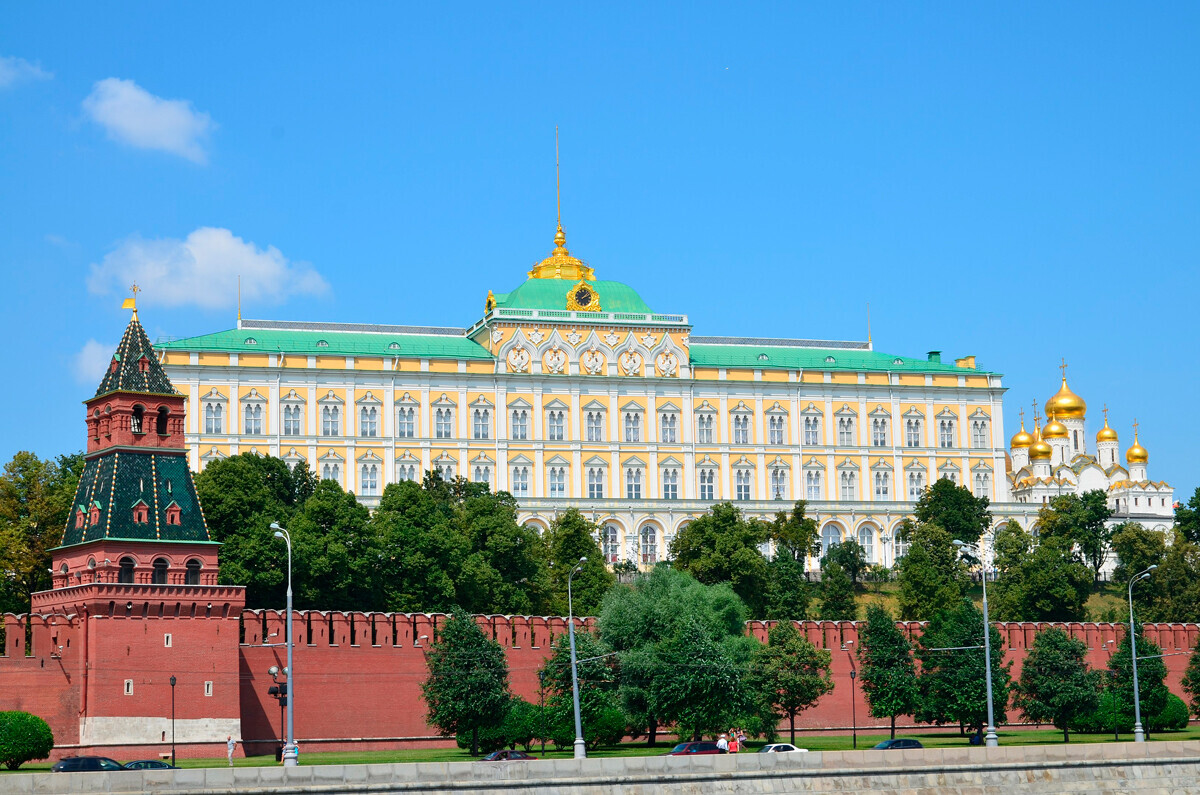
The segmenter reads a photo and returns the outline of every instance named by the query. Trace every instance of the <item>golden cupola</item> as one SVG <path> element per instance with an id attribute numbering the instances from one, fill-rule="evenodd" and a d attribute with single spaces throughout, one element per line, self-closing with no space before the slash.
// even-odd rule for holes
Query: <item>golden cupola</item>
<path id="1" fill-rule="evenodd" d="M 1068 387 L 1064 372 L 1060 390 L 1047 401 L 1045 405 L 1046 416 L 1052 420 L 1073 419 L 1083 419 L 1086 414 L 1086 402 Z"/>
<path id="2" fill-rule="evenodd" d="M 1045 427 L 1041 430 L 1041 437 L 1043 440 L 1056 439 L 1065 439 L 1069 437 L 1069 432 L 1065 425 L 1058 421 L 1057 418 L 1052 417 Z"/>
<path id="3" fill-rule="evenodd" d="M 1138 438 L 1137 423 L 1135 423 L 1135 438 L 1132 446 L 1127 449 L 1126 454 L 1126 460 L 1129 465 L 1138 464 L 1145 465 L 1148 461 L 1148 453 L 1146 449 L 1140 445 Z"/>
<path id="4" fill-rule="evenodd" d="M 1029 447 L 1029 456 L 1031 461 L 1038 461 L 1043 460 L 1048 461 L 1052 458 L 1053 452 L 1052 447 L 1041 437 L 1041 429 L 1037 427 L 1037 421 L 1035 417 L 1035 431 L 1036 441 Z"/>
<path id="5" fill-rule="evenodd" d="M 1115 443 L 1119 441 L 1117 431 L 1109 426 L 1106 415 L 1104 422 L 1104 426 L 1097 432 L 1096 439 L 1097 443 L 1111 442 Z"/>
<path id="6" fill-rule="evenodd" d="M 550 255 L 537 264 L 528 273 L 529 278 L 545 279 L 594 280 L 594 270 L 572 255 L 566 246 L 565 234 L 560 220 L 558 224 L 554 239 L 555 247 Z"/>
<path id="7" fill-rule="evenodd" d="M 1022 417 L 1020 430 L 1010 439 L 1010 449 L 1022 449 L 1031 447 L 1037 440 L 1035 436 L 1027 431 L 1024 427 L 1023 419 Z"/>

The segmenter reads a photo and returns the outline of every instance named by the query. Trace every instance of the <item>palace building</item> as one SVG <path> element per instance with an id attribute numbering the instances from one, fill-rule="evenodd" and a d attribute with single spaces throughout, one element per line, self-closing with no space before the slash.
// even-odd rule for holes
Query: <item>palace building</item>
<path id="1" fill-rule="evenodd" d="M 1001 374 L 978 369 L 972 355 L 945 362 L 937 350 L 919 357 L 883 353 L 867 342 L 696 335 L 686 315 L 654 311 L 629 284 L 603 280 L 568 250 L 560 222 L 551 254 L 534 266 L 525 281 L 508 292 L 487 292 L 483 315 L 467 328 L 239 320 L 236 329 L 158 343 L 160 361 L 188 402 L 186 437 L 193 467 L 250 450 L 301 462 L 373 505 L 388 482 L 418 479 L 428 470 L 488 483 L 517 497 L 523 521 L 543 528 L 567 507 L 578 507 L 602 527 L 602 547 L 608 561 L 650 564 L 662 558 L 677 531 L 717 501 L 733 500 L 750 515 L 769 517 L 802 497 L 820 522 L 826 544 L 855 537 L 876 563 L 893 563 L 892 534 L 923 489 L 944 476 L 1001 505 L 1010 501 L 1003 433 Z M 1033 506 L 1014 506 L 1026 525 Z"/>

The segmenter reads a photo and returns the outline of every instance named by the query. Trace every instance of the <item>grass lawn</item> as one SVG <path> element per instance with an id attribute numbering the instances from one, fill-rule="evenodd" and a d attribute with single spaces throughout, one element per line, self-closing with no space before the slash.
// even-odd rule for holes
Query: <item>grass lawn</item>
<path id="1" fill-rule="evenodd" d="M 456 748 L 431 748 L 381 751 L 301 752 L 301 765 L 335 764 L 360 764 L 406 762 L 464 762 L 473 760 L 466 751 Z M 1000 745 L 1045 745 L 1062 743 L 1062 732 L 1052 729 L 1000 730 Z M 851 735 L 825 735 L 797 733 L 796 746 L 813 751 L 852 750 L 853 739 Z M 656 747 L 647 747 L 644 742 L 629 743 L 588 753 L 591 758 L 660 755 L 666 753 L 674 743 L 660 741 Z M 918 739 L 927 747 L 969 747 L 968 739 L 954 730 L 925 732 L 898 732 L 897 737 L 912 737 Z M 1193 726 L 1181 731 L 1152 734 L 1147 741 L 1178 740 L 1200 740 L 1200 726 Z M 197 759 L 179 759 L 179 766 L 183 768 L 223 767 L 228 763 L 224 757 Z M 889 737 L 887 732 L 872 731 L 858 735 L 858 749 L 866 749 Z M 234 759 L 236 767 L 272 766 L 276 764 L 272 755 Z M 537 756 L 548 759 L 569 759 L 573 754 L 571 747 L 558 750 L 549 745 L 543 756 L 538 745 L 532 752 Z M 1071 734 L 1071 743 L 1112 742 L 1111 734 Z M 35 762 L 22 766 L 19 772 L 46 771 L 50 766 L 50 762 Z M 747 745 L 747 752 L 755 752 L 763 743 L 751 740 Z M 1122 734 L 1121 741 L 1132 742 L 1132 734 Z M 787 741 L 786 732 L 779 741 Z"/>

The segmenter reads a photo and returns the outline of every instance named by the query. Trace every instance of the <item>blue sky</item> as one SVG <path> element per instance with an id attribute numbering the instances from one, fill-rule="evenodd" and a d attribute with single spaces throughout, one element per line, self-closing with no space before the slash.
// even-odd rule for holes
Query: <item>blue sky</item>
<path id="1" fill-rule="evenodd" d="M 233 326 L 237 273 L 246 274 L 245 317 L 467 326 L 480 315 L 487 290 L 508 291 L 553 244 L 555 124 L 561 126 L 564 222 L 570 246 L 605 278 L 630 282 L 656 310 L 688 313 L 697 333 L 863 339 L 869 301 L 876 349 L 907 355 L 938 349 L 1005 374 L 1008 435 L 1015 431 L 1016 410 L 1057 390 L 1059 359 L 1066 356 L 1072 387 L 1089 402 L 1089 429 L 1094 435 L 1105 402 L 1125 448 L 1139 419 L 1153 479 L 1168 479 L 1185 498 L 1200 481 L 1190 416 L 1200 385 L 1191 349 L 1200 211 L 1200 50 L 1194 46 L 1200 8 L 1194 5 L 701 4 L 379 5 L 154 4 L 9 6 L 0 19 L 0 252 L 6 288 L 0 458 L 26 448 L 47 455 L 83 447 L 82 401 L 95 389 L 90 367 L 107 358 L 128 317 L 119 307 L 129 274 L 142 274 L 142 319 L 151 335 L 196 335 Z"/>

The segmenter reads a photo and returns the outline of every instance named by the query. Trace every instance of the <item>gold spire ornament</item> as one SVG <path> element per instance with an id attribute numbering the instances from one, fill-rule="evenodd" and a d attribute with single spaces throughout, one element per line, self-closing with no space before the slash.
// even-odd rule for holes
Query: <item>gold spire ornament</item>
<path id="1" fill-rule="evenodd" d="M 1010 439 L 1010 448 L 1014 449 L 1027 448 L 1031 447 L 1037 440 L 1034 436 L 1027 431 L 1024 426 L 1024 409 L 1019 410 L 1020 418 L 1020 430 Z"/>
<path id="2" fill-rule="evenodd" d="M 1138 434 L 1139 424 L 1135 418 L 1133 425 L 1135 436 L 1133 444 L 1126 452 L 1126 461 L 1130 464 L 1140 464 L 1145 465 L 1148 461 L 1148 453 L 1146 449 L 1140 445 Z"/>
<path id="3" fill-rule="evenodd" d="M 594 281 L 594 271 L 577 258 L 572 256 L 566 246 L 565 234 L 561 221 L 561 186 L 558 139 L 558 129 L 556 125 L 556 191 L 557 221 L 554 242 L 555 246 L 550 255 L 537 264 L 527 273 L 530 279 L 561 279 Z"/>
<path id="4" fill-rule="evenodd" d="M 132 295 L 131 297 L 124 300 L 122 304 L 122 308 L 132 310 L 132 319 L 136 321 L 138 317 L 136 303 L 136 294 L 142 290 L 135 282 L 130 288 Z"/>
<path id="5" fill-rule="evenodd" d="M 1118 435 L 1115 429 L 1111 428 L 1108 421 L 1108 410 L 1106 404 L 1103 408 L 1104 420 L 1104 426 L 1097 432 L 1096 439 L 1097 443 L 1104 442 L 1118 442 Z"/>
<path id="6" fill-rule="evenodd" d="M 1061 389 L 1045 403 L 1045 409 L 1047 417 L 1060 420 L 1065 419 L 1084 419 L 1086 414 L 1086 402 L 1068 387 L 1066 376 L 1067 364 L 1064 357 L 1059 367 L 1062 373 Z"/>

